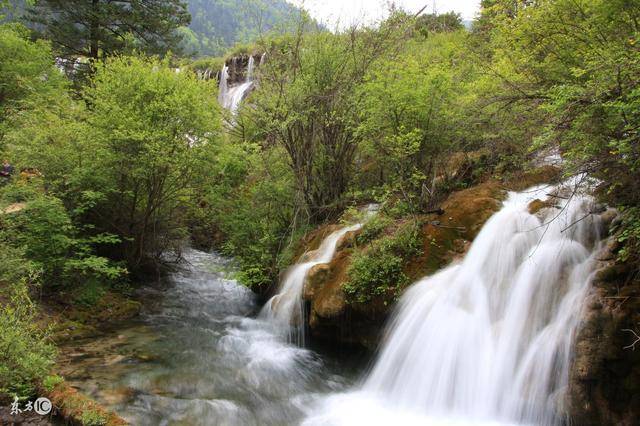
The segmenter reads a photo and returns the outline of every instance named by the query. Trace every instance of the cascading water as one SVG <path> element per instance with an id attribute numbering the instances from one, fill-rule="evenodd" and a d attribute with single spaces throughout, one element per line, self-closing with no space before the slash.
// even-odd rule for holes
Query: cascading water
<path id="1" fill-rule="evenodd" d="M 230 87 L 228 82 L 229 74 L 229 67 L 225 64 L 222 69 L 219 88 L 219 103 L 234 114 L 237 110 L 241 102 L 253 87 L 254 85 L 253 77 L 255 65 L 255 61 L 253 56 L 249 56 L 245 80 L 244 82 L 238 85 Z"/>
<path id="2" fill-rule="evenodd" d="M 228 93 L 229 89 L 228 85 L 229 71 L 228 67 L 225 62 L 221 71 L 220 75 L 219 90 L 218 101 L 224 108 Z"/>
<path id="3" fill-rule="evenodd" d="M 304 347 L 305 341 L 306 313 L 302 296 L 305 280 L 309 271 L 316 265 L 330 262 L 335 254 L 338 244 L 342 237 L 348 233 L 360 229 L 364 223 L 358 223 L 353 225 L 336 230 L 325 238 L 318 249 L 303 255 L 303 261 L 292 266 L 287 272 L 281 283 L 278 293 L 267 302 L 260 313 L 260 317 L 273 324 L 282 331 L 286 332 L 290 341 Z M 373 203 L 364 209 L 364 222 L 377 212 L 378 206 Z"/>
<path id="4" fill-rule="evenodd" d="M 305 326 L 306 322 L 304 304 L 302 295 L 305 279 L 310 269 L 316 265 L 330 262 L 334 255 L 339 241 L 345 234 L 359 229 L 363 224 L 356 224 L 351 226 L 342 228 L 332 233 L 323 240 L 319 248 L 313 252 L 305 254 L 306 260 L 291 267 L 287 272 L 280 286 L 278 293 L 267 302 L 260 313 L 260 317 L 272 323 L 288 334 L 289 340 L 303 347 L 305 343 Z"/>
<path id="5" fill-rule="evenodd" d="M 540 187 L 521 193 L 510 193 L 501 210 L 487 222 L 462 262 L 453 264 L 440 272 L 416 283 L 403 296 L 390 325 L 379 357 L 360 391 L 328 397 L 306 421 L 306 425 L 409 424 L 432 425 L 522 425 L 558 425 L 563 423 L 562 405 L 568 379 L 572 344 L 582 307 L 593 273 L 596 255 L 601 247 L 599 236 L 599 217 L 591 214 L 593 201 L 590 197 L 569 192 L 567 187 L 555 189 L 555 207 L 544 208 L 535 215 L 528 212 L 528 203 L 534 199 L 545 199 L 550 187 Z"/>
<path id="6" fill-rule="evenodd" d="M 277 426 L 298 424 L 305 413 L 301 410 L 320 394 L 345 389 L 351 381 L 352 367 L 340 360 L 289 344 L 266 322 L 252 317 L 256 307 L 256 298 L 250 290 L 233 279 L 232 262 L 217 255 L 189 249 L 183 253 L 188 263 L 163 279 L 162 286 L 139 289 L 144 305 L 140 316 L 127 321 L 101 337 L 69 341 L 60 364 L 67 382 L 117 412 L 133 425 L 244 426 L 248 425 Z"/>

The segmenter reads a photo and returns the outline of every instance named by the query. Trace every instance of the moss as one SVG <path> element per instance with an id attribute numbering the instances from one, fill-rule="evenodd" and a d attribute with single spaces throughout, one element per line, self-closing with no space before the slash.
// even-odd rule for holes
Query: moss
<path id="1" fill-rule="evenodd" d="M 557 167 L 550 165 L 540 167 L 533 169 L 516 173 L 504 180 L 504 185 L 511 190 L 516 191 L 522 191 L 533 186 L 538 185 L 557 182 L 562 178 L 562 171 Z"/>
<path id="2" fill-rule="evenodd" d="M 453 193 L 442 203 L 441 207 L 445 212 L 441 215 L 428 215 L 423 218 L 423 225 L 421 231 L 423 245 L 421 255 L 411 259 L 405 271 L 412 281 L 434 273 L 458 257 L 462 256 L 483 225 L 500 207 L 500 201 L 504 196 L 505 192 L 500 182 L 492 180 L 479 185 Z"/>
<path id="3" fill-rule="evenodd" d="M 403 224 L 391 235 L 386 235 L 374 240 L 366 250 L 359 250 L 354 253 L 352 261 L 347 271 L 348 281 L 344 283 L 343 288 L 350 302 L 366 303 L 376 296 L 382 296 L 386 299 L 394 299 L 404 287 L 410 283 L 410 279 L 404 272 L 405 267 L 411 257 L 419 254 L 421 250 L 420 231 L 419 223 L 415 221 L 410 221 Z"/>
<path id="4" fill-rule="evenodd" d="M 535 214 L 537 213 L 544 208 L 550 207 L 554 205 L 554 201 L 548 200 L 544 201 L 537 199 L 531 202 L 528 206 L 528 210 L 530 214 Z"/>
<path id="5" fill-rule="evenodd" d="M 77 303 L 71 294 L 62 294 L 54 300 L 49 300 L 43 308 L 46 313 L 42 321 L 52 325 L 54 341 L 61 341 L 85 337 L 96 334 L 98 328 L 105 323 L 123 320 L 136 316 L 141 308 L 141 302 L 132 299 L 126 295 L 112 289 L 106 289 L 93 304 Z"/>
<path id="6" fill-rule="evenodd" d="M 393 222 L 390 218 L 383 214 L 379 214 L 366 222 L 361 230 L 358 234 L 356 238 L 356 243 L 359 245 L 364 245 L 374 240 L 380 236 Z"/>
<path id="7" fill-rule="evenodd" d="M 60 416 L 65 419 L 68 423 L 89 425 L 120 426 L 128 423 L 113 412 L 108 411 L 91 399 L 83 395 L 63 381 L 54 386 L 54 390 L 48 391 L 43 388 L 43 394 L 49 398 Z"/>

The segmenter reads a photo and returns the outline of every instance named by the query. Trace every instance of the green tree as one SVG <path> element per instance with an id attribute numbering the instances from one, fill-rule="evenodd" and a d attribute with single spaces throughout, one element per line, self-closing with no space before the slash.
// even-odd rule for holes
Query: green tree
<path id="1" fill-rule="evenodd" d="M 326 32 L 304 34 L 304 21 L 297 35 L 272 47 L 267 54 L 269 59 L 263 72 L 260 86 L 252 99 L 251 117 L 255 120 L 263 138 L 277 143 L 285 150 L 294 176 L 297 203 L 308 220 L 318 223 L 340 212 L 342 198 L 352 178 L 354 161 L 359 141 L 356 133 L 358 104 L 357 89 L 376 60 L 396 50 L 407 33 L 408 23 L 404 15 L 391 17 L 380 29 L 352 30 L 337 35 Z"/>
<path id="2" fill-rule="evenodd" d="M 431 203 L 438 200 L 438 185 L 449 172 L 448 164 L 452 154 L 470 148 L 470 138 L 466 131 L 470 120 L 465 111 L 469 106 L 470 82 L 477 78 L 477 71 L 465 57 L 465 43 L 468 37 L 465 31 L 455 33 L 435 34 L 426 39 L 409 42 L 399 58 L 381 62 L 368 76 L 364 84 L 360 87 L 361 99 L 359 107 L 358 134 L 361 139 L 360 162 L 367 165 L 367 171 L 375 181 L 369 183 L 386 186 L 394 192 L 398 193 L 415 207 L 422 208 L 432 207 Z"/>
<path id="3" fill-rule="evenodd" d="M 631 213 L 640 202 L 640 132 L 638 124 L 640 120 L 640 51 L 637 40 L 640 29 L 640 3 L 623 0 L 608 1 L 602 0 L 548 0 L 528 3 L 513 12 L 508 18 L 496 19 L 491 35 L 491 42 L 495 51 L 493 61 L 496 68 L 513 70 L 507 80 L 510 97 L 537 109 L 543 113 L 546 119 L 538 134 L 536 148 L 543 146 L 559 147 L 567 161 L 568 173 L 587 173 L 602 180 L 601 189 L 607 200 L 618 204 Z M 640 233 L 633 231 L 624 238 L 627 243 L 636 245 L 635 252 L 640 254 Z M 627 220 L 627 230 L 640 229 L 634 220 Z"/>
<path id="4" fill-rule="evenodd" d="M 49 44 L 41 40 L 33 42 L 28 39 L 28 30 L 21 25 L 0 25 L 0 144 L 2 140 L 3 129 L 8 118 L 17 111 L 29 109 L 36 102 L 46 102 L 56 98 L 66 87 L 63 75 L 55 68 Z"/>
<path id="5" fill-rule="evenodd" d="M 29 295 L 29 289 L 37 286 L 39 279 L 37 268 L 26 259 L 19 250 L 4 245 L 0 257 L 0 334 L 0 396 L 8 395 L 23 398 L 33 396 L 38 382 L 46 378 L 55 360 L 55 348 L 49 339 L 49 331 L 42 328 L 36 321 L 38 312 Z"/>
<path id="6" fill-rule="evenodd" d="M 464 28 L 460 15 L 454 12 L 449 12 L 442 14 L 424 14 L 417 17 L 415 26 L 419 33 L 426 37 L 429 33 L 447 32 L 451 32 L 460 30 Z"/>
<path id="7" fill-rule="evenodd" d="M 213 83 L 198 81 L 191 73 L 175 73 L 167 62 L 139 57 L 112 58 L 98 66 L 91 87 L 83 94 L 91 108 L 85 108 L 83 102 L 62 97 L 58 102 L 33 110 L 16 120 L 16 127 L 7 137 L 13 152 L 21 164 L 37 168 L 45 175 L 49 189 L 63 200 L 70 210 L 75 222 L 91 228 L 86 231 L 95 236 L 105 234 L 119 236 L 120 244 L 104 247 L 103 253 L 112 259 L 125 260 L 130 270 L 134 271 L 159 261 L 163 252 L 176 247 L 188 236 L 189 204 L 197 204 L 198 185 L 203 185 L 212 174 L 208 166 L 215 155 L 219 132 L 220 118 Z"/>
<path id="8" fill-rule="evenodd" d="M 190 16 L 186 9 L 186 5 L 180 0 L 151 0 L 129 1 L 89 0 L 39 0 L 29 12 L 27 17 L 37 29 L 42 29 L 43 36 L 51 41 L 63 57 L 84 56 L 94 59 L 101 59 L 119 52 L 135 50 L 151 53 L 164 53 L 170 50 L 176 51 L 182 36 L 175 30 L 190 23 Z"/>

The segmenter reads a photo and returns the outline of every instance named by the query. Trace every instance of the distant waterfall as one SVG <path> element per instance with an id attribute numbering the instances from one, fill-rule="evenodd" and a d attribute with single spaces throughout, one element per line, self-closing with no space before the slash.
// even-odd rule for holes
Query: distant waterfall
<path id="1" fill-rule="evenodd" d="M 434 275 L 418 281 L 403 295 L 390 326 L 378 360 L 360 391 L 328 398 L 305 424 L 312 425 L 541 425 L 564 425 L 562 406 L 568 381 L 572 345 L 582 308 L 594 271 L 595 257 L 601 248 L 599 216 L 590 214 L 594 203 L 590 196 L 574 194 L 569 188 L 538 187 L 521 193 L 510 193 L 501 210 L 486 223 L 462 262 L 455 263 Z M 545 208 L 535 215 L 529 213 L 528 204 L 534 199 L 548 199 L 548 191 L 554 192 L 553 207 Z"/>
<path id="2" fill-rule="evenodd" d="M 228 65 L 224 64 L 220 74 L 219 91 L 218 100 L 220 104 L 224 107 L 226 103 L 228 96 L 229 89 L 228 84 L 229 72 Z"/>
<path id="3" fill-rule="evenodd" d="M 247 95 L 254 85 L 253 77 L 254 75 L 255 61 L 254 57 L 250 54 L 248 62 L 245 81 L 238 85 L 230 86 L 228 81 L 229 77 L 229 67 L 224 63 L 221 73 L 219 88 L 219 95 L 218 99 L 220 104 L 225 108 L 235 114 L 241 102 Z"/>

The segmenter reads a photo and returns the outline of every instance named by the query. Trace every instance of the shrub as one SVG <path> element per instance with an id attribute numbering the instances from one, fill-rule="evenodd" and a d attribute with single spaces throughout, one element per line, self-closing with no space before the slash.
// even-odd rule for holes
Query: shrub
<path id="1" fill-rule="evenodd" d="M 374 240 L 380 236 L 385 229 L 391 225 L 392 220 L 386 216 L 382 214 L 378 214 L 366 222 L 357 236 L 356 240 L 357 244 L 362 245 L 366 244 Z"/>
<path id="2" fill-rule="evenodd" d="M 636 207 L 621 209 L 622 219 L 617 239 L 623 246 L 618 254 L 618 260 L 621 262 L 627 262 L 632 265 L 639 265 L 638 261 L 640 258 L 640 208 Z M 636 266 L 636 271 L 640 270 L 640 266 Z"/>
<path id="3" fill-rule="evenodd" d="M 104 415 L 104 414 L 96 410 L 88 409 L 82 412 L 81 419 L 83 426 L 102 426 L 107 424 L 107 420 Z"/>
<path id="4" fill-rule="evenodd" d="M 400 226 L 395 233 L 389 236 L 384 236 L 373 241 L 370 246 L 355 253 L 352 262 L 347 271 L 348 281 L 342 286 L 350 302 L 364 303 L 371 300 L 377 296 L 397 296 L 400 290 L 410 283 L 409 277 L 405 274 L 404 270 L 411 257 L 418 255 L 421 251 L 421 241 L 418 222 L 412 221 Z"/>
<path id="5" fill-rule="evenodd" d="M 73 222 L 67 210 L 60 199 L 43 193 L 28 185 L 8 185 L 0 193 L 0 206 L 15 201 L 26 202 L 23 210 L 0 216 L 0 239 L 6 247 L 19 248 L 27 259 L 33 263 L 32 267 L 42 270 L 43 280 L 49 288 L 62 284 L 75 284 L 92 280 L 107 282 L 114 281 L 124 275 L 126 271 L 105 258 L 93 255 L 94 245 L 116 244 L 119 240 L 115 237 L 107 234 L 101 234 L 90 237 L 82 237 L 79 229 Z"/>
<path id="6" fill-rule="evenodd" d="M 25 398 L 34 395 L 36 383 L 46 377 L 55 360 L 55 347 L 50 343 L 48 330 L 43 330 L 36 324 L 36 310 L 28 295 L 27 286 L 23 284 L 14 286 L 13 294 L 8 302 L 0 306 L 0 393 Z"/>
<path id="7" fill-rule="evenodd" d="M 42 385 L 45 390 L 49 392 L 52 392 L 59 384 L 64 382 L 64 379 L 58 375 L 54 374 L 55 375 L 50 375 L 44 378 L 43 382 L 42 380 Z"/>

